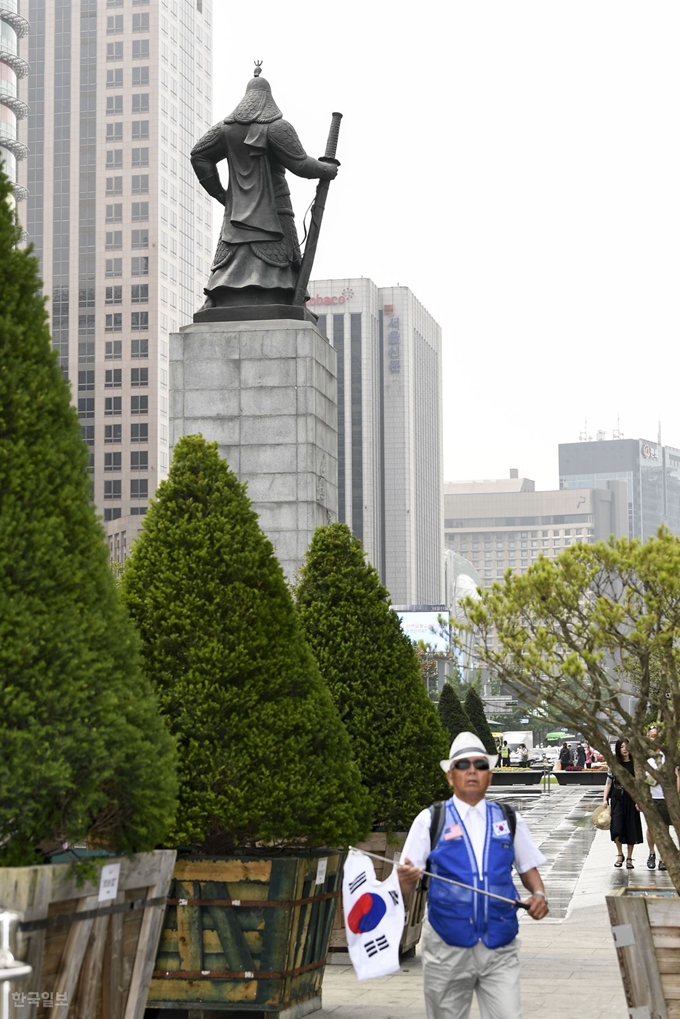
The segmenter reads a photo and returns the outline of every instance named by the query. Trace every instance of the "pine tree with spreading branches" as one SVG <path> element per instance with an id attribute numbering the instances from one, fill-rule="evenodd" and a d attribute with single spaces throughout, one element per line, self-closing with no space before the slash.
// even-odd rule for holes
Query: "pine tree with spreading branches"
<path id="1" fill-rule="evenodd" d="M 347 524 L 337 523 L 317 529 L 302 566 L 296 594 L 303 629 L 351 738 L 354 752 L 373 805 L 373 823 L 395 830 L 409 826 L 414 816 L 428 804 L 446 795 L 446 784 L 438 762 L 448 754 L 449 741 L 423 683 L 415 647 L 402 631 L 398 615 L 389 606 L 389 594 L 367 559 L 360 541 L 352 536 Z"/>
<path id="2" fill-rule="evenodd" d="M 176 790 L 174 746 L 140 666 L 138 639 L 118 599 L 102 527 L 91 504 L 86 450 L 68 388 L 53 351 L 36 259 L 16 246 L 20 236 L 11 202 L 12 186 L 0 172 L 0 557 L 0 866 L 34 864 L 51 851 L 85 840 L 121 853 L 152 849 L 165 836 L 175 816 Z"/>
<path id="3" fill-rule="evenodd" d="M 271 543 L 263 533 L 244 487 L 220 456 L 216 445 L 194 435 L 183 437 L 176 445 L 168 479 L 162 482 L 124 570 L 120 589 L 142 637 L 144 667 L 158 689 L 161 705 L 179 745 L 180 807 L 173 839 L 202 851 L 221 854 L 262 841 L 269 843 L 342 846 L 363 836 L 370 823 L 368 800 L 351 753 L 349 738 L 301 631 L 293 600 Z"/>

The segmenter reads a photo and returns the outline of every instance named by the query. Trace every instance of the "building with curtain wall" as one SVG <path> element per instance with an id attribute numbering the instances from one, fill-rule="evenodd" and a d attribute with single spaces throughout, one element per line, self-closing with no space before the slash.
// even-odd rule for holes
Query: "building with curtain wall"
<path id="1" fill-rule="evenodd" d="M 606 489 L 614 480 L 622 483 L 626 493 L 628 536 L 644 541 L 656 535 L 658 529 L 663 523 L 675 536 L 680 536 L 680 449 L 662 444 L 659 437 L 658 441 L 641 438 L 601 439 L 559 444 L 559 466 L 560 488 L 565 490 L 584 487 Z"/>
<path id="2" fill-rule="evenodd" d="M 22 201 L 26 198 L 26 188 L 17 182 L 17 164 L 28 155 L 27 145 L 18 138 L 18 123 L 28 115 L 28 105 L 18 95 L 18 81 L 27 76 L 29 68 L 26 60 L 19 54 L 19 41 L 29 34 L 29 23 L 18 11 L 18 0 L 0 0 L 0 157 L 3 169 L 13 183 L 15 200 Z"/>
<path id="3" fill-rule="evenodd" d="M 32 26 L 22 54 L 31 66 L 19 89 L 31 112 L 22 123 L 22 139 L 30 151 L 30 159 L 20 166 L 19 181 L 30 193 L 20 215 L 38 257 L 50 313 L 53 341 L 79 413 L 83 436 L 89 447 L 93 499 L 118 547 L 127 547 L 139 529 L 150 498 L 168 469 L 168 334 L 187 323 L 204 299 L 202 289 L 212 258 L 212 202 L 194 176 L 189 157 L 192 146 L 212 123 L 212 0 L 21 0 L 22 12 Z"/>

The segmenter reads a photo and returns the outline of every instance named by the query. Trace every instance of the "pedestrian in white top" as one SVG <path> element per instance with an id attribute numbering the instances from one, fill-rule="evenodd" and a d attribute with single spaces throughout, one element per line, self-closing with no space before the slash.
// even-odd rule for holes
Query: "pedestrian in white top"
<path id="1" fill-rule="evenodd" d="M 539 866 L 547 861 L 532 841 L 525 823 L 517 813 L 507 812 L 499 803 L 485 798 L 497 755 L 487 755 L 484 746 L 472 732 L 459 733 L 451 747 L 449 759 L 440 762 L 454 795 L 445 802 L 441 832 L 432 834 L 433 808 L 423 810 L 415 819 L 407 837 L 398 873 L 403 892 L 413 890 L 424 870 L 470 887 L 455 887 L 434 877 L 428 882 L 428 916 L 423 926 L 422 945 L 425 1004 L 428 1019 L 467 1019 L 475 990 L 482 1019 L 517 1019 L 520 1015 L 519 968 L 516 909 L 511 903 L 518 898 L 511 877 L 513 864 L 530 896 L 527 902 L 529 915 L 539 920 L 549 913 Z M 482 894 L 486 891 L 503 897 L 504 901 Z"/>
<path id="2" fill-rule="evenodd" d="M 658 782 L 650 787 L 651 796 L 658 811 L 664 823 L 670 828 L 671 821 L 663 787 Z M 648 869 L 655 870 L 656 864 L 655 844 L 651 829 L 647 826 L 646 836 L 649 849 L 647 864 Z M 656 771 L 657 765 L 664 765 L 665 759 L 663 752 L 659 750 L 656 755 L 647 760 L 647 765 Z M 658 734 L 658 728 L 655 724 L 647 730 L 647 735 L 650 740 L 656 741 Z M 658 870 L 664 872 L 667 868 L 663 861 L 659 858 L 658 865 Z M 676 785 L 680 793 L 680 772 L 676 767 Z"/>

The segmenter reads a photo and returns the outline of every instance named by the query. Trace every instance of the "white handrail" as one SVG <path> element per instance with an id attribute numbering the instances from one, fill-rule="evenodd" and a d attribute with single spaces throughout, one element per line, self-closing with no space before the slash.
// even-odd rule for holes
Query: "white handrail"
<path id="1" fill-rule="evenodd" d="M 12 933 L 12 928 L 21 918 L 20 914 L 7 910 L 1 910 L 0 915 L 0 1019 L 10 1019 L 10 982 L 30 976 L 33 968 L 27 964 L 15 959 L 12 949 L 11 937 Z"/>

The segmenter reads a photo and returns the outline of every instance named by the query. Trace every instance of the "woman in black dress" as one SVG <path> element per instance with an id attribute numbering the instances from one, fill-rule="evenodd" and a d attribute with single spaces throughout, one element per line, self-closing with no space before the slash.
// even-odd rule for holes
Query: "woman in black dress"
<path id="1" fill-rule="evenodd" d="M 632 860 L 634 845 L 643 843 L 642 827 L 640 814 L 633 800 L 609 770 L 603 793 L 603 804 L 610 803 L 611 815 L 610 837 L 617 845 L 618 855 L 614 866 L 621 869 L 624 861 L 623 844 L 627 845 L 626 867 L 632 870 L 634 866 Z M 615 755 L 619 763 L 633 775 L 634 767 L 627 740 L 620 738 L 615 745 Z"/>

